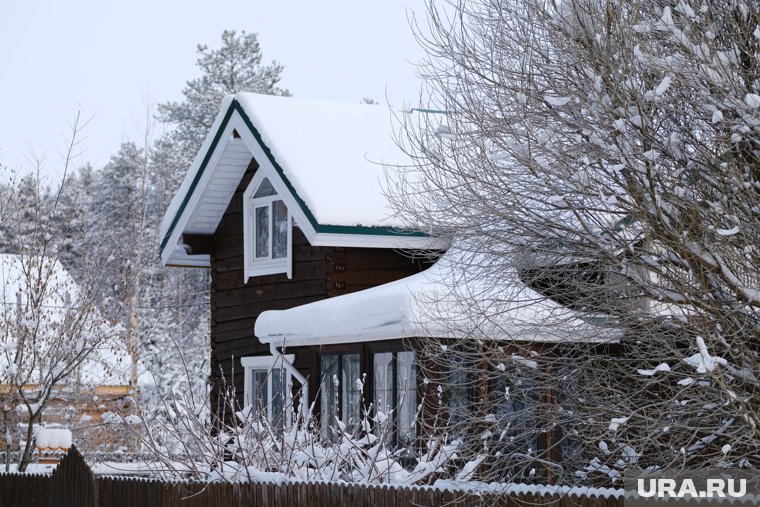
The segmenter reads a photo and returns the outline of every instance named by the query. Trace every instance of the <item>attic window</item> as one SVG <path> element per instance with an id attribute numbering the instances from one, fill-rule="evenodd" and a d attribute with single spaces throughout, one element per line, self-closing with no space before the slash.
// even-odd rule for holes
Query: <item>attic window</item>
<path id="1" fill-rule="evenodd" d="M 241 137 L 237 130 L 235 129 L 233 129 L 232 134 L 233 139 L 240 139 Z"/>
<path id="2" fill-rule="evenodd" d="M 249 276 L 256 276 L 285 273 L 291 278 L 292 222 L 288 209 L 269 179 L 256 174 L 244 195 L 244 254 L 245 270 L 244 279 L 247 283 Z"/>

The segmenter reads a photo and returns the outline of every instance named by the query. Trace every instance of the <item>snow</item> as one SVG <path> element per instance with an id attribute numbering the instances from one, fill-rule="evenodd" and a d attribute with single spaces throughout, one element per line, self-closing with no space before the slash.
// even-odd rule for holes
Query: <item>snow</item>
<path id="1" fill-rule="evenodd" d="M 637 369 L 637 373 L 644 376 L 652 376 L 659 372 L 668 372 L 671 370 L 669 365 L 666 363 L 661 363 L 653 369 L 649 370 L 643 369 Z"/>
<path id="2" fill-rule="evenodd" d="M 17 318 L 18 301 L 17 294 L 21 294 L 22 309 L 26 306 L 29 293 L 33 293 L 38 298 L 42 298 L 43 303 L 39 314 L 34 317 L 34 321 L 44 327 L 40 335 L 43 341 L 47 334 L 56 335 L 66 316 L 68 304 L 77 305 L 80 288 L 59 261 L 44 257 L 25 257 L 13 254 L 0 254 L 0 302 L 2 306 L 2 314 L 0 318 L 14 322 Z M 87 360 L 80 366 L 76 373 L 79 382 L 88 385 L 127 385 L 129 381 L 128 370 L 129 361 L 127 353 L 116 339 L 106 339 L 90 353 Z M 11 336 L 0 340 L 0 370 L 10 375 L 19 370 L 18 364 L 11 363 L 17 345 Z M 96 310 L 89 315 L 94 323 L 102 322 L 101 331 L 106 336 L 113 338 L 118 334 L 118 330 L 105 324 Z M 35 352 L 43 355 L 49 351 L 44 348 L 54 346 L 59 354 L 62 346 L 75 353 L 77 344 L 68 343 L 51 345 L 48 343 L 39 343 Z M 23 374 L 26 379 L 38 379 L 40 373 L 36 370 L 32 372 L 22 366 Z M 46 282 L 44 290 L 33 286 L 41 281 Z M 32 322 L 27 316 L 23 316 L 28 323 Z M 50 334 L 45 332 L 45 328 L 51 328 Z M 43 274 L 36 274 L 39 269 Z M 48 269 L 50 274 L 44 274 Z M 31 272 L 31 276 L 24 275 Z M 50 340 L 56 341 L 54 336 Z"/>
<path id="3" fill-rule="evenodd" d="M 239 93 L 224 99 L 220 112 L 197 156 L 166 212 L 162 226 L 161 237 L 165 236 L 207 153 L 233 99 L 239 103 L 294 190 L 320 225 L 397 227 L 404 224 L 394 214 L 384 196 L 382 185 L 385 181 L 385 164 L 411 164 L 411 160 L 394 142 L 394 133 L 399 131 L 398 120 L 409 114 L 376 105 L 310 101 L 293 98 L 246 93 Z"/>
<path id="4" fill-rule="evenodd" d="M 67 449 L 71 447 L 72 443 L 72 435 L 70 430 L 66 429 L 57 429 L 39 428 L 37 432 L 35 440 L 37 448 L 44 449 Z"/>
<path id="5" fill-rule="evenodd" d="M 618 488 L 549 485 L 541 485 L 517 483 L 496 483 L 462 482 L 447 480 L 438 480 L 433 484 L 432 489 L 479 493 L 483 494 L 490 493 L 517 495 L 527 495 L 531 494 L 546 495 L 579 496 L 594 498 L 622 498 L 625 490 Z"/>
<path id="6" fill-rule="evenodd" d="M 646 159 L 653 162 L 657 160 L 660 156 L 660 153 L 655 150 L 649 150 L 643 153 L 643 154 Z"/>
<path id="7" fill-rule="evenodd" d="M 755 109 L 759 107 L 760 107 L 760 95 L 755 94 L 751 93 L 747 93 L 745 97 L 745 103 L 751 108 Z"/>
<path id="8" fill-rule="evenodd" d="M 62 308 L 65 304 L 68 295 L 72 301 L 76 296 L 77 289 L 73 280 L 59 262 L 44 258 L 42 260 L 29 257 L 25 258 L 15 254 L 0 254 L 0 298 L 2 298 L 3 311 L 6 316 L 9 311 L 14 312 L 17 304 L 17 294 L 20 293 L 22 306 L 26 303 L 29 289 L 25 271 L 32 269 L 50 270 L 51 272 L 46 293 L 48 300 L 46 306 L 51 310 L 49 314 L 57 319 L 62 319 Z M 31 275 L 30 279 L 35 280 L 35 275 Z"/>
<path id="9" fill-rule="evenodd" d="M 609 426 L 609 430 L 612 431 L 617 431 L 620 426 L 624 424 L 628 421 L 630 417 L 621 417 L 617 418 L 612 418 Z"/>
<path id="10" fill-rule="evenodd" d="M 616 340 L 620 331 L 610 327 L 604 328 L 590 324 L 586 315 L 571 310 L 540 295 L 522 284 L 515 271 L 504 273 L 499 284 L 486 283 L 475 274 L 463 272 L 458 261 L 462 253 L 453 247 L 432 266 L 425 271 L 400 280 L 354 293 L 328 299 L 285 310 L 264 311 L 255 322 L 255 334 L 261 342 L 292 346 L 373 341 L 424 336 L 446 338 L 464 337 L 543 342 L 584 341 L 592 342 Z M 533 361 L 523 359 L 523 364 L 531 368 Z M 478 316 L 477 321 L 473 319 L 473 310 Z"/>
<path id="11" fill-rule="evenodd" d="M 667 76 L 666 76 L 656 88 L 655 91 L 655 96 L 659 97 L 665 94 L 669 88 L 671 83 L 671 78 Z"/>
<path id="12" fill-rule="evenodd" d="M 534 369 L 538 367 L 538 363 L 534 360 L 526 359 L 526 358 L 516 354 L 512 354 L 511 358 L 515 362 L 529 368 Z"/>
<path id="13" fill-rule="evenodd" d="M 725 365 L 728 363 L 724 358 L 712 356 L 707 349 L 706 345 L 702 337 L 697 337 L 696 340 L 699 352 L 689 357 L 684 359 L 685 362 L 696 369 L 698 373 L 712 372 L 718 365 Z"/>
<path id="14" fill-rule="evenodd" d="M 404 224 L 389 219 L 393 213 L 384 196 L 381 185 L 384 180 L 384 164 L 410 164 L 411 160 L 401 151 L 394 141 L 393 134 L 399 130 L 394 117 L 404 114 L 374 105 L 311 101 L 239 92 L 235 97 L 248 115 L 296 191 L 320 224 L 340 225 L 393 226 Z"/>
<path id="15" fill-rule="evenodd" d="M 31 475 L 51 474 L 56 468 L 58 464 L 47 464 L 29 463 L 24 474 Z M 12 463 L 9 467 L 9 473 L 18 473 L 18 464 Z M 0 471 L 6 471 L 3 467 Z"/>
<path id="16" fill-rule="evenodd" d="M 550 105 L 559 107 L 563 106 L 567 104 L 571 101 L 571 97 L 561 97 L 546 95 L 544 98 Z"/>
<path id="17" fill-rule="evenodd" d="M 721 236 L 731 236 L 739 233 L 741 231 L 740 230 L 739 226 L 736 226 L 730 229 L 719 229 L 721 228 L 716 229 L 716 233 L 720 235 Z"/>

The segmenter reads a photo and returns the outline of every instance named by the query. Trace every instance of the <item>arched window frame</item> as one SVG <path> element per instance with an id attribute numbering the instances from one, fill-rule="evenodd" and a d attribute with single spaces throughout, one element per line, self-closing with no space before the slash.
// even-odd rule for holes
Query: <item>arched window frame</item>
<path id="1" fill-rule="evenodd" d="M 265 175 L 263 171 L 257 171 L 244 193 L 244 221 L 244 283 L 251 277 L 283 273 L 292 279 L 292 228 L 293 220 L 291 214 L 282 197 L 282 193 L 277 187 L 277 181 Z M 286 225 L 286 253 L 284 257 L 278 258 L 273 258 L 274 239 L 272 234 L 274 205 L 276 201 L 282 202 L 286 207 L 287 212 Z M 268 256 L 256 256 L 257 224 L 255 213 L 257 208 L 268 208 L 268 228 L 267 232 L 268 242 Z M 266 180 L 273 187 L 274 193 L 270 195 L 255 197 L 257 193 Z"/>

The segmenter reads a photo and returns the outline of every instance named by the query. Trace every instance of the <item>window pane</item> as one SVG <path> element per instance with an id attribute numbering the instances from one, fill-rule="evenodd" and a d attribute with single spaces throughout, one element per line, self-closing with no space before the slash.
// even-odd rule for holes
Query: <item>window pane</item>
<path id="1" fill-rule="evenodd" d="M 332 430 L 336 425 L 335 416 L 338 415 L 338 378 L 338 355 L 321 355 L 320 360 L 320 422 L 322 435 L 328 437 L 331 441 L 335 441 L 335 436 Z"/>
<path id="2" fill-rule="evenodd" d="M 444 379 L 444 389 L 447 398 L 449 411 L 447 418 L 452 434 L 459 437 L 465 433 L 468 416 L 468 402 L 471 378 L 468 373 L 468 369 L 462 357 L 454 356 L 454 361 L 461 364 L 455 367 L 452 367 Z"/>
<path id="3" fill-rule="evenodd" d="M 251 379 L 252 383 L 251 388 L 251 403 L 252 407 L 251 412 L 253 416 L 254 420 L 266 415 L 267 399 L 267 370 L 251 370 Z"/>
<path id="4" fill-rule="evenodd" d="M 271 196 L 276 195 L 276 191 L 267 178 L 265 178 L 260 185 L 253 197 L 255 198 Z"/>
<path id="5" fill-rule="evenodd" d="M 392 353 L 376 353 L 373 359 L 373 374 L 374 388 L 373 401 L 375 408 L 375 414 L 382 419 L 381 413 L 387 418 L 393 408 L 393 382 L 392 359 Z M 376 436 L 380 437 L 381 432 L 387 436 L 386 442 L 392 443 L 392 439 L 394 428 L 388 427 L 393 422 L 387 420 L 384 423 L 379 421 L 374 428 Z"/>
<path id="6" fill-rule="evenodd" d="M 362 381 L 361 376 L 359 354 L 345 354 L 343 357 L 343 392 L 342 390 L 343 399 L 342 416 L 348 433 L 352 433 L 360 427 L 361 417 L 361 399 L 362 393 L 358 384 Z"/>
<path id="7" fill-rule="evenodd" d="M 287 243 L 288 227 L 287 218 L 288 216 L 287 209 L 282 200 L 273 201 L 273 217 L 272 236 L 273 248 L 272 257 L 275 259 L 287 257 Z"/>
<path id="8" fill-rule="evenodd" d="M 508 369 L 490 382 L 492 386 L 489 403 L 496 416 L 496 422 L 491 429 L 494 435 L 499 435 L 498 439 L 490 444 L 493 451 L 501 453 L 502 459 L 499 466 L 499 480 L 512 480 L 516 478 L 527 478 L 527 474 L 534 465 L 531 456 L 536 456 L 538 442 L 537 438 L 539 401 L 541 392 L 537 383 L 529 377 Z"/>
<path id="9" fill-rule="evenodd" d="M 265 257 L 269 257 L 269 207 L 267 206 L 255 208 L 255 257 L 260 258 Z"/>
<path id="10" fill-rule="evenodd" d="M 397 353 L 397 386 L 398 390 L 397 405 L 397 443 L 399 446 L 406 447 L 413 444 L 416 435 L 415 430 L 415 419 L 417 407 L 416 392 L 416 366 L 414 362 L 414 353 L 410 351 L 405 351 Z"/>
<path id="11" fill-rule="evenodd" d="M 273 425 L 276 429 L 281 430 L 287 422 L 287 404 L 288 400 L 287 393 L 286 370 L 282 368 L 274 368 L 270 374 L 272 389 L 271 412 L 271 418 Z"/>

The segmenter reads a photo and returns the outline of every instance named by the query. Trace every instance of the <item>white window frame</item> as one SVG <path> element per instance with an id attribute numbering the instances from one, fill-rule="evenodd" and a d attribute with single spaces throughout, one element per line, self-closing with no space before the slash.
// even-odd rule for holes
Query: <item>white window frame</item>
<path id="1" fill-rule="evenodd" d="M 277 186 L 276 180 L 267 176 L 263 170 L 259 169 L 253 177 L 244 194 L 243 226 L 244 230 L 244 283 L 247 283 L 250 277 L 283 273 L 290 279 L 292 278 L 292 236 L 293 220 L 290 210 L 283 198 L 282 192 Z M 273 202 L 279 200 L 285 204 L 287 211 L 287 235 L 286 256 L 279 259 L 271 259 L 274 240 L 272 232 L 273 208 Z M 264 258 L 255 258 L 255 208 L 269 206 L 269 256 Z M 253 197 L 266 178 L 275 190 L 276 194 L 270 196 L 255 198 Z"/>
<path id="2" fill-rule="evenodd" d="M 292 384 L 292 380 L 290 372 L 286 369 L 283 363 L 283 359 L 270 355 L 268 356 L 253 356 L 241 357 L 240 361 L 244 371 L 244 407 L 249 407 L 253 402 L 251 384 L 254 371 L 263 371 L 267 372 L 267 397 L 266 401 L 267 419 L 273 423 L 272 404 L 272 383 L 273 375 L 281 374 L 272 370 L 283 370 L 284 379 L 286 387 L 286 398 L 283 402 L 287 408 L 287 417 L 289 420 L 292 412 L 292 394 L 290 388 Z M 284 356 L 284 360 L 290 363 L 295 359 L 295 354 L 289 354 Z"/>

